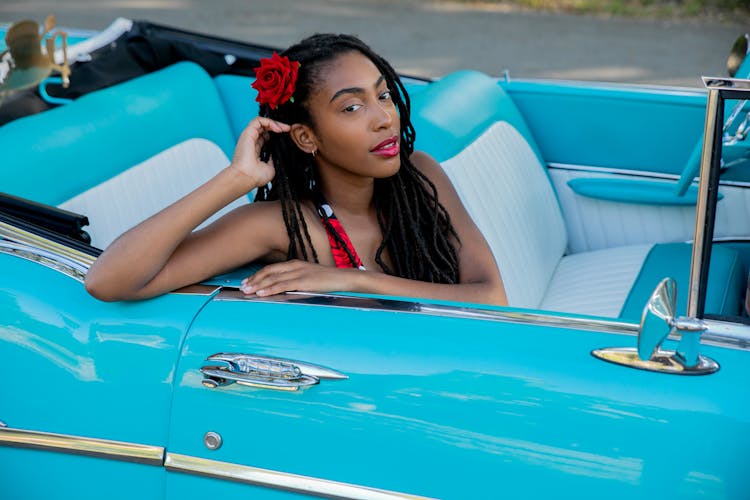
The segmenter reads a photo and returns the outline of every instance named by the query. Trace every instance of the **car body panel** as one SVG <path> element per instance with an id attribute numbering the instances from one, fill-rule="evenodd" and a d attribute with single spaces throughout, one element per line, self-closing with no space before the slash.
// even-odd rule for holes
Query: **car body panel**
<path id="1" fill-rule="evenodd" d="M 606 490 L 609 498 L 650 497 L 661 493 L 666 483 L 681 498 L 737 498 L 745 487 L 739 463 L 746 463 L 750 439 L 743 431 L 750 423 L 750 389 L 733 387 L 730 381 L 750 378 L 749 353 L 743 350 L 707 348 L 723 367 L 717 374 L 704 377 L 677 377 L 624 368 L 591 357 L 592 349 L 611 346 L 632 346 L 636 339 L 630 335 L 406 312 L 365 310 L 352 298 L 344 308 L 238 299 L 215 300 L 205 307 L 189 332 L 178 369 L 168 449 L 173 452 L 237 464 L 432 497 L 465 498 L 495 492 L 499 496 L 550 495 L 560 490 L 576 491 L 579 498 L 594 498 Z M 305 361 L 333 368 L 350 376 L 348 380 L 325 380 L 303 391 L 287 392 L 234 385 L 210 389 L 201 384 L 205 358 L 218 352 L 238 352 Z M 207 450 L 201 437 L 210 430 L 224 437 L 220 450 Z M 178 477 L 170 478 L 170 499 L 186 491 Z M 216 480 L 207 480 L 206 491 L 216 491 Z M 691 448 L 691 453 L 675 452 L 681 445 Z"/>
<path id="2" fill-rule="evenodd" d="M 166 442 L 174 368 L 182 339 L 196 313 L 210 295 L 170 294 L 155 300 L 129 303 L 103 303 L 88 295 L 80 281 L 58 271 L 23 258 L 0 253 L 0 265 L 4 271 L 0 286 L 0 350 L 3 354 L 0 376 L 5 381 L 0 388 L 0 421 L 13 428 L 161 446 Z M 122 462 L 99 461 L 88 457 L 75 458 L 48 451 L 22 451 L 0 447 L 3 474 L 12 474 L 14 481 L 5 486 L 9 498 L 29 498 L 54 497 L 55 485 L 60 486 L 64 473 L 49 475 L 49 481 L 41 480 L 39 471 L 60 470 L 60 463 L 81 463 L 84 468 L 102 473 L 100 479 L 93 477 L 80 490 L 82 498 L 100 491 L 115 477 L 129 477 L 142 483 L 143 491 L 152 494 L 161 489 L 146 486 L 164 481 L 150 466 Z M 124 499 L 133 489 L 123 489 L 120 493 Z M 10 494 L 11 491 L 26 491 L 25 495 Z"/>

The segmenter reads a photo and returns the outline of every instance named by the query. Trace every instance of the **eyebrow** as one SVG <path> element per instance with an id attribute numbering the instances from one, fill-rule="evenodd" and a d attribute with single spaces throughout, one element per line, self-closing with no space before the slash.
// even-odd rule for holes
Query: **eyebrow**
<path id="1" fill-rule="evenodd" d="M 353 87 L 349 88 L 345 88 L 340 90 L 336 92 L 330 100 L 329 103 L 333 102 L 336 99 L 342 95 L 347 93 L 358 94 L 364 93 L 365 89 L 358 87 Z M 384 75 L 381 75 L 372 87 L 377 88 L 385 79 Z"/>

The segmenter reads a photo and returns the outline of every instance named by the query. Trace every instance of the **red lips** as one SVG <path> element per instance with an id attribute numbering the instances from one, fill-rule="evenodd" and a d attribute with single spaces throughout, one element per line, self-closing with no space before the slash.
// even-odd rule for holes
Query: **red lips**
<path id="1" fill-rule="evenodd" d="M 383 141 L 370 150 L 370 152 L 383 156 L 390 157 L 398 155 L 400 151 L 400 148 L 397 136 L 393 136 Z"/>

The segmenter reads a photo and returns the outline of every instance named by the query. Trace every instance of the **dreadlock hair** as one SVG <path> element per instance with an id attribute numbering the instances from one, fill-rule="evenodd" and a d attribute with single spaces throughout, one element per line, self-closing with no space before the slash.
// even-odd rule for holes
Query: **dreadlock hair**
<path id="1" fill-rule="evenodd" d="M 316 34 L 286 49 L 281 55 L 300 63 L 296 86 L 292 99 L 272 109 L 267 105 L 260 106 L 260 115 L 289 124 L 300 123 L 315 127 L 306 104 L 324 67 L 343 53 L 358 52 L 371 60 L 384 77 L 400 116 L 400 169 L 391 177 L 375 180 L 373 198 L 383 239 L 376 252 L 375 260 L 386 273 L 410 279 L 439 283 L 459 283 L 458 258 L 452 238 L 459 242 L 458 236 L 445 209 L 438 200 L 435 185 L 413 165 L 409 158 L 414 149 L 415 131 L 410 120 L 410 101 L 404 85 L 389 63 L 358 38 L 350 35 Z M 264 146 L 263 154 L 272 158 L 276 173 L 271 185 L 258 188 L 255 201 L 280 200 L 290 243 L 286 258 L 318 261 L 301 208 L 301 200 L 317 200 L 320 196 L 313 156 L 299 149 L 288 134 L 272 134 Z M 355 258 L 336 232 L 327 227 L 347 253 L 355 268 Z M 382 258 L 386 248 L 394 267 L 388 266 Z M 323 216 L 324 225 L 329 226 L 327 218 Z"/>

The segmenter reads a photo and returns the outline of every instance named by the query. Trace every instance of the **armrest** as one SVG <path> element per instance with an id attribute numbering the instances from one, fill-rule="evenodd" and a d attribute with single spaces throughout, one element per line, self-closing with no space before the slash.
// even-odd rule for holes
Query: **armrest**
<path id="1" fill-rule="evenodd" d="M 574 192 L 580 195 L 596 199 L 626 203 L 655 205 L 678 206 L 694 206 L 697 201 L 698 190 L 696 186 L 690 186 L 683 196 L 678 196 L 675 191 L 674 183 L 670 182 L 646 180 L 642 179 L 583 178 L 571 179 L 568 184 Z M 719 200 L 723 197 L 720 193 Z"/>

